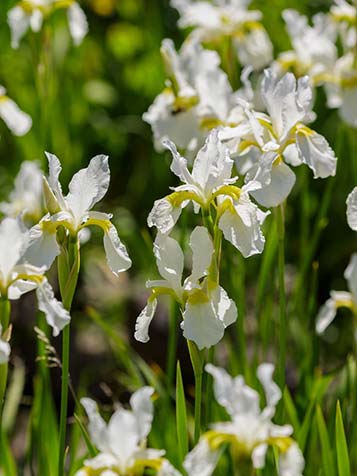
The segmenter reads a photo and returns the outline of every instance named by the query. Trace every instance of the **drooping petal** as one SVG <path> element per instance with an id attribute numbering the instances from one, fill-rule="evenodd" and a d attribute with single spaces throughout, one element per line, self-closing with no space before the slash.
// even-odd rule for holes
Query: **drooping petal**
<path id="1" fill-rule="evenodd" d="M 218 343 L 223 338 L 225 326 L 219 318 L 218 318 L 212 303 L 207 296 L 206 299 L 194 298 L 190 297 L 186 304 L 183 314 L 184 319 L 181 324 L 181 328 L 183 329 L 183 334 L 185 338 L 194 342 L 195 342 L 199 349 L 208 348 Z"/>
<path id="2" fill-rule="evenodd" d="M 347 221 L 349 225 L 352 230 L 357 231 L 357 188 L 356 186 L 348 196 L 346 201 L 347 207 Z"/>
<path id="3" fill-rule="evenodd" d="M 264 468 L 266 455 L 268 448 L 268 444 L 267 446 L 266 442 L 255 447 L 253 451 L 252 452 L 252 457 L 253 467 L 257 469 L 259 469 Z"/>
<path id="4" fill-rule="evenodd" d="M 196 446 L 189 452 L 184 461 L 183 465 L 187 473 L 191 476 L 211 476 L 217 464 L 219 456 L 219 451 L 211 449 L 206 439 L 205 438 L 201 438 Z"/>
<path id="5" fill-rule="evenodd" d="M 180 215 L 182 210 L 181 206 L 179 207 L 174 207 L 167 198 L 163 198 L 155 201 L 152 209 L 149 214 L 147 222 L 149 227 L 156 226 L 161 233 L 164 234 L 170 233 L 177 221 Z"/>
<path id="6" fill-rule="evenodd" d="M 354 253 L 351 257 L 349 264 L 345 271 L 344 276 L 348 283 L 348 287 L 351 292 L 353 295 L 356 302 L 357 304 L 357 253 Z"/>
<path id="7" fill-rule="evenodd" d="M 23 136 L 31 129 L 32 125 L 32 120 L 30 116 L 26 113 L 21 110 L 15 102 L 7 97 L 0 97 L 0 116 L 4 121 L 13 134 L 17 136 Z"/>
<path id="8" fill-rule="evenodd" d="M 336 315 L 336 310 L 335 301 L 330 297 L 323 305 L 320 309 L 317 316 L 316 323 L 316 332 L 321 335 L 334 319 Z"/>
<path id="9" fill-rule="evenodd" d="M 190 247 L 192 251 L 192 272 L 189 280 L 195 283 L 202 277 L 207 275 L 208 269 L 211 263 L 212 257 L 214 252 L 214 248 L 211 236 L 209 234 L 206 228 L 201 226 L 197 226 L 191 234 L 190 239 Z"/>
<path id="10" fill-rule="evenodd" d="M 36 293 L 38 301 L 39 310 L 45 313 L 47 323 L 52 327 L 54 336 L 57 336 L 64 327 L 69 324 L 70 319 L 70 315 L 68 311 L 64 308 L 62 303 L 55 298 L 53 290 L 45 277 L 42 282 L 37 286 Z"/>
<path id="11" fill-rule="evenodd" d="M 141 342 L 145 343 L 149 341 L 149 333 L 148 335 L 149 326 L 154 316 L 156 310 L 157 304 L 157 299 L 150 299 L 145 307 L 141 312 L 136 321 L 135 329 L 135 333 L 134 335 L 135 339 Z"/>
<path id="12" fill-rule="evenodd" d="M 295 183 L 296 179 L 295 173 L 290 168 L 290 167 L 283 162 L 279 162 L 278 164 L 272 166 L 270 177 L 270 183 L 257 190 L 252 191 L 250 193 L 258 203 L 267 208 L 279 206 L 288 197 Z"/>
<path id="13" fill-rule="evenodd" d="M 152 400 L 151 398 L 154 392 L 154 388 L 146 386 L 138 390 L 131 396 L 130 400 L 130 404 L 133 412 L 137 420 L 138 434 L 139 440 L 145 439 L 149 433 L 151 429 L 153 418 L 153 414 L 154 410 Z"/>
<path id="14" fill-rule="evenodd" d="M 279 458 L 279 474 L 282 476 L 302 476 L 305 464 L 303 455 L 301 451 L 296 443 L 292 443 L 286 452 L 282 453 Z"/>
<path id="15" fill-rule="evenodd" d="M 172 288 L 180 298 L 182 290 L 182 276 L 184 265 L 184 256 L 181 248 L 178 242 L 169 236 L 158 233 L 154 243 L 154 254 L 156 258 L 157 265 L 160 275 L 169 282 Z"/>
<path id="16" fill-rule="evenodd" d="M 314 178 L 324 178 L 335 175 L 336 171 L 337 160 L 333 151 L 324 137 L 314 131 L 304 132 L 304 129 L 300 129 L 296 135 L 296 142 L 299 153 L 302 160 L 314 173 Z"/>
<path id="17" fill-rule="evenodd" d="M 66 197 L 66 201 L 74 216 L 78 225 L 80 224 L 84 215 L 98 202 L 102 199 L 108 190 L 110 179 L 110 173 L 108 163 L 108 156 L 103 155 L 99 155 L 92 158 L 87 168 L 82 169 L 73 176 L 69 186 L 69 193 Z"/>
<path id="18" fill-rule="evenodd" d="M 242 194 L 238 202 L 234 202 L 234 207 L 226 210 L 223 214 L 219 221 L 219 227 L 223 232 L 225 239 L 232 243 L 242 254 L 245 258 L 262 252 L 264 248 L 265 240 L 260 228 L 260 224 L 257 211 L 257 206 L 250 201 L 247 194 Z"/>
<path id="19" fill-rule="evenodd" d="M 93 400 L 89 398 L 81 398 L 81 403 L 85 409 L 89 420 L 88 428 L 91 440 L 93 442 L 97 449 L 103 452 L 108 451 L 107 430 L 107 426 L 105 422 L 99 413 L 97 403 Z"/>
<path id="20" fill-rule="evenodd" d="M 44 266 L 49 269 L 57 256 L 60 254 L 60 248 L 57 241 L 55 229 L 52 233 L 45 225 L 46 217 L 44 217 L 43 221 L 31 228 L 29 232 L 29 242 L 23 257 L 23 261 L 27 262 L 35 266 L 41 267 Z"/>
<path id="21" fill-rule="evenodd" d="M 265 392 L 267 406 L 271 407 L 275 407 L 280 400 L 282 396 L 281 390 L 277 384 L 273 381 L 274 365 L 270 363 L 264 363 L 260 364 L 257 370 L 257 376 L 263 387 Z"/>
<path id="22" fill-rule="evenodd" d="M 88 24 L 86 16 L 84 12 L 77 2 L 73 2 L 70 6 L 67 11 L 69 25 L 69 29 L 74 43 L 77 47 L 81 43 L 83 39 L 86 35 L 88 31 Z"/>
<path id="23" fill-rule="evenodd" d="M 0 324 L 0 365 L 5 363 L 8 362 L 10 354 L 10 350 L 11 351 L 9 343 L 5 341 L 2 337 L 2 327 Z"/>
<path id="24" fill-rule="evenodd" d="M 122 272 L 130 268 L 132 264 L 132 262 L 127 252 L 126 248 L 119 238 L 117 231 L 114 225 L 110 224 L 108 231 L 104 233 L 104 240 L 103 238 L 104 247 L 108 264 L 113 273 L 117 276 Z"/>
<path id="25" fill-rule="evenodd" d="M 233 300 L 229 298 L 227 292 L 220 286 L 216 286 L 213 291 L 210 292 L 210 296 L 218 318 L 224 325 L 225 328 L 230 325 L 236 321 L 237 317 L 237 308 Z"/>
<path id="26" fill-rule="evenodd" d="M 25 280 L 17 280 L 9 286 L 7 293 L 8 299 L 12 300 L 16 300 L 20 298 L 22 295 L 35 289 L 36 289 L 37 285 L 36 283 L 31 281 Z"/>

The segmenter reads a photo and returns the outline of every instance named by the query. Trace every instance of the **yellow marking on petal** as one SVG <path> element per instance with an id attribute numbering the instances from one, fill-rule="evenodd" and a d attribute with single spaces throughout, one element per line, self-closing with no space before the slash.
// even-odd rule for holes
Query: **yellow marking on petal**
<path id="1" fill-rule="evenodd" d="M 110 228 L 112 225 L 112 224 L 109 219 L 101 219 L 89 218 L 81 225 L 79 229 L 82 229 L 88 226 L 99 226 L 105 232 L 103 233 L 108 233 Z"/>
<path id="2" fill-rule="evenodd" d="M 242 140 L 239 145 L 239 148 L 240 152 L 244 152 L 247 149 L 253 146 L 254 147 L 260 148 L 259 144 L 255 141 L 249 140 Z"/>
<path id="3" fill-rule="evenodd" d="M 226 198 L 217 208 L 217 220 L 219 220 L 223 214 L 227 211 L 228 211 L 233 214 L 237 213 L 236 212 L 235 209 L 231 200 L 227 199 Z"/>
<path id="4" fill-rule="evenodd" d="M 5 102 L 9 100 L 8 96 L 4 95 L 0 95 L 0 102 Z"/>
<path id="5" fill-rule="evenodd" d="M 197 203 L 202 207 L 206 206 L 205 205 L 205 204 L 201 198 L 196 193 L 189 191 L 177 191 L 165 197 L 166 199 L 172 206 L 177 208 L 180 207 L 183 202 L 187 200 L 191 200 L 196 202 Z"/>
<path id="6" fill-rule="evenodd" d="M 223 126 L 225 125 L 224 122 L 217 118 L 213 117 L 207 117 L 200 120 L 200 127 L 201 129 L 210 130 L 218 127 L 222 125 Z"/>
<path id="7" fill-rule="evenodd" d="M 241 193 L 241 189 L 239 187 L 232 185 L 227 185 L 220 187 L 212 196 L 212 200 L 214 200 L 217 196 L 222 195 L 227 195 L 231 196 L 234 200 L 238 201 L 240 197 Z"/>
<path id="8" fill-rule="evenodd" d="M 193 305 L 197 305 L 204 304 L 208 303 L 210 300 L 207 294 L 201 289 L 195 289 L 191 291 L 190 290 L 189 295 L 187 301 L 188 302 Z"/>
<path id="9" fill-rule="evenodd" d="M 188 96 L 188 97 L 177 95 L 173 105 L 173 113 L 175 114 L 177 113 L 186 111 L 197 105 L 199 101 L 199 99 L 197 95 L 193 96 Z"/>
<path id="10" fill-rule="evenodd" d="M 353 311 L 354 311 L 355 307 L 355 304 L 352 299 L 337 299 L 333 301 L 336 309 L 343 307 L 343 308 L 347 308 Z"/>
<path id="11" fill-rule="evenodd" d="M 132 470 L 134 475 L 138 473 L 135 473 L 139 470 L 143 472 L 145 468 L 150 468 L 155 470 L 158 471 L 160 470 L 163 463 L 163 459 L 161 458 L 158 458 L 154 459 L 140 459 L 136 460 L 133 466 L 128 470 L 131 475 Z"/>
<path id="12" fill-rule="evenodd" d="M 344 88 L 349 89 L 356 88 L 357 86 L 357 70 L 355 73 L 354 71 L 351 75 L 342 77 L 340 83 L 343 89 Z"/>
<path id="13" fill-rule="evenodd" d="M 293 438 L 289 437 L 271 437 L 266 440 L 267 444 L 274 446 L 276 446 L 281 453 L 285 453 L 290 447 L 294 442 Z"/>
<path id="14" fill-rule="evenodd" d="M 312 129 L 305 125 L 300 123 L 297 123 L 295 127 L 293 131 L 294 133 L 294 130 L 298 133 L 301 133 L 307 136 L 311 136 L 315 134 L 315 130 L 314 132 Z"/>

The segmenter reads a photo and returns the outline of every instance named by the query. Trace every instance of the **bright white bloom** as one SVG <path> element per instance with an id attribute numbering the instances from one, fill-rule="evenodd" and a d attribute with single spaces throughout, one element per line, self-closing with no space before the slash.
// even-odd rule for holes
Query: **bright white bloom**
<path id="1" fill-rule="evenodd" d="M 220 125 L 228 125 L 237 121 L 237 107 L 234 95 L 226 74 L 219 67 L 220 59 L 216 52 L 203 49 L 196 39 L 190 38 L 183 45 L 179 53 L 176 53 L 172 40 L 166 39 L 162 42 L 161 51 L 168 77 L 167 86 L 163 92 L 157 96 L 154 102 L 143 116 L 144 120 L 150 124 L 153 130 L 155 147 L 158 151 L 163 150 L 162 140 L 171 139 L 179 149 L 184 150 L 190 155 L 195 153 L 203 144 L 205 138 L 211 129 Z"/>
<path id="2" fill-rule="evenodd" d="M 178 24 L 181 28 L 191 27 L 195 28 L 192 35 L 203 42 L 220 41 L 225 37 L 232 38 L 237 51 L 239 60 L 242 65 L 251 65 L 256 69 L 260 69 L 270 63 L 272 59 L 272 46 L 266 31 L 260 22 L 262 16 L 260 11 L 246 9 L 250 1 L 244 0 L 213 0 L 212 2 L 206 1 L 182 0 L 171 0 L 171 5 L 178 10 L 180 17 Z"/>
<path id="3" fill-rule="evenodd" d="M 246 182 L 253 180 L 260 183 L 260 189 L 251 191 L 251 195 L 261 204 L 267 207 L 273 207 L 282 203 L 289 194 L 295 182 L 295 175 L 285 161 L 293 165 L 307 164 L 312 170 L 315 178 L 324 178 L 336 174 L 336 157 L 325 138 L 305 125 L 312 117 L 311 108 L 312 92 L 308 77 L 302 77 L 297 81 L 293 73 L 287 73 L 280 80 L 271 70 L 267 69 L 262 84 L 262 98 L 268 114 L 258 113 L 246 106 L 245 112 L 250 129 L 248 134 L 242 126 L 237 132 L 237 136 L 240 140 L 240 148 L 242 156 L 250 156 L 254 164 L 247 173 L 245 178 Z"/>
<path id="4" fill-rule="evenodd" d="M 98 455 L 91 459 L 85 460 L 84 467 L 77 472 L 75 476 L 90 476 L 94 475 L 109 476 L 117 476 L 133 474 L 143 474 L 145 468 L 151 468 L 159 476 L 180 476 L 179 472 L 163 457 L 166 451 L 146 448 L 146 439 L 151 429 L 153 417 L 153 405 L 151 399 L 154 389 L 150 387 L 143 387 L 132 395 L 130 399 L 131 410 L 127 410 L 121 407 L 115 411 L 107 424 L 98 412 L 97 404 L 89 398 L 82 398 L 81 402 L 85 409 L 89 419 L 89 432 L 91 440 L 99 451 Z"/>
<path id="5" fill-rule="evenodd" d="M 355 187 L 349 195 L 346 201 L 347 207 L 347 221 L 349 225 L 352 230 L 357 231 L 357 187 Z"/>
<path id="6" fill-rule="evenodd" d="M 173 158 L 171 166 L 172 172 L 179 177 L 184 184 L 174 188 L 174 192 L 162 199 L 156 201 L 148 219 L 148 226 L 156 226 L 161 233 L 169 233 L 180 216 L 182 209 L 192 202 L 197 213 L 200 209 L 208 210 L 213 203 L 217 213 L 218 226 L 223 231 L 225 238 L 229 241 L 246 257 L 263 252 L 265 240 L 260 227 L 266 216 L 250 201 L 248 192 L 256 187 L 256 183 L 252 181 L 241 189 L 233 185 L 237 181 L 237 177 L 231 177 L 233 162 L 225 145 L 220 141 L 217 130 L 213 130 L 207 138 L 204 146 L 198 153 L 193 163 L 192 172 L 188 171 L 187 160 L 179 154 L 174 144 L 168 141 L 164 145 L 170 149 Z"/>
<path id="7" fill-rule="evenodd" d="M 21 166 L 20 170 L 15 179 L 14 187 L 9 196 L 9 202 L 0 202 L 0 211 L 7 216 L 17 217 L 20 213 L 24 220 L 28 220 L 32 222 L 38 222 L 43 215 L 44 206 L 43 201 L 42 181 L 43 177 L 43 173 L 37 162 L 31 161 L 24 161 Z"/>
<path id="8" fill-rule="evenodd" d="M 308 75 L 313 84 L 319 84 L 322 80 L 321 76 L 325 72 L 331 70 L 337 58 L 337 49 L 335 45 L 336 33 L 335 26 L 328 15 L 320 13 L 313 17 L 313 25 L 309 26 L 307 17 L 292 9 L 283 10 L 283 16 L 292 44 L 293 50 L 281 53 L 276 61 L 276 65 L 284 71 L 291 70 L 298 76 Z"/>
<path id="9" fill-rule="evenodd" d="M 6 95 L 6 89 L 0 85 L 0 116 L 6 124 L 12 133 L 17 136 L 23 136 L 31 129 L 32 125 L 32 120 L 30 116 L 26 113 L 21 110 L 15 102 Z"/>
<path id="10" fill-rule="evenodd" d="M 354 315 L 357 315 L 357 253 L 354 253 L 351 258 L 349 264 L 344 273 L 344 276 L 347 281 L 349 292 L 343 291 L 330 291 L 330 297 L 321 308 L 318 314 L 316 324 L 316 330 L 318 334 L 322 334 L 335 318 L 338 309 L 342 307 L 350 309 Z"/>
<path id="11" fill-rule="evenodd" d="M 280 476 L 301 476 L 304 466 L 304 460 L 301 452 L 295 442 L 291 437 L 293 430 L 290 425 L 278 426 L 272 422 L 276 406 L 281 398 L 281 391 L 272 379 L 274 368 L 272 364 L 265 363 L 258 367 L 257 376 L 265 391 L 266 408 L 260 409 L 260 400 L 258 392 L 246 385 L 242 376 L 233 378 L 223 369 L 207 363 L 206 371 L 214 377 L 214 391 L 216 399 L 226 410 L 232 421 L 212 424 L 210 430 L 202 436 L 198 444 L 187 456 L 184 463 L 184 467 L 190 476 L 212 476 L 220 454 L 220 447 L 227 443 L 234 446 L 234 453 L 243 459 L 250 458 L 254 468 L 259 469 L 264 467 L 266 454 L 269 446 L 275 446 L 279 453 Z"/>
<path id="12" fill-rule="evenodd" d="M 55 299 L 53 291 L 44 274 L 47 268 L 43 267 L 38 267 L 33 265 L 27 261 L 26 253 L 30 243 L 29 232 L 22 229 L 20 224 L 16 219 L 10 218 L 5 218 L 0 224 L 0 297 L 12 300 L 16 300 L 23 294 L 35 289 L 38 301 L 39 309 L 45 313 L 47 322 L 53 329 L 53 335 L 58 335 L 61 330 L 69 323 L 70 317 L 68 311 L 64 309 L 62 303 Z"/>
<path id="13" fill-rule="evenodd" d="M 110 174 L 107 156 L 99 155 L 92 158 L 87 168 L 82 169 L 73 176 L 69 186 L 69 193 L 65 196 L 63 195 L 59 177 L 62 168 L 58 158 L 52 154 L 46 153 L 49 164 L 49 176 L 48 181 L 44 177 L 44 191 L 48 209 L 50 213 L 45 216 L 38 225 L 32 228 L 31 233 L 32 244 L 27 254 L 33 263 L 49 268 L 55 258 L 61 251 L 56 239 L 56 232 L 59 227 L 63 226 L 72 237 L 77 236 L 85 227 L 93 225 L 99 226 L 104 232 L 104 238 L 103 242 L 108 264 L 113 273 L 117 275 L 126 270 L 132 265 L 125 247 L 120 240 L 116 228 L 111 222 L 112 215 L 92 210 L 93 206 L 103 198 L 109 188 Z"/>
<path id="14" fill-rule="evenodd" d="M 151 289 L 152 293 L 146 306 L 139 316 L 136 323 L 135 338 L 143 343 L 149 341 L 148 329 L 155 312 L 157 304 L 157 297 L 162 294 L 170 295 L 180 304 L 183 317 L 181 328 L 186 339 L 194 341 L 199 349 L 208 348 L 218 343 L 223 337 L 225 328 L 234 322 L 237 317 L 237 310 L 235 304 L 228 296 L 225 290 L 211 279 L 209 271 L 214 254 L 214 248 L 212 240 L 206 228 L 197 226 L 193 231 L 190 238 L 190 247 L 192 251 L 192 273 L 183 282 L 184 257 L 182 249 L 176 240 L 172 238 L 159 233 L 154 244 L 154 252 L 159 272 L 163 280 L 147 281 L 147 287 Z"/>
<path id="15" fill-rule="evenodd" d="M 59 9 L 66 9 L 67 13 L 69 28 L 74 44 L 79 46 L 88 31 L 88 25 L 86 17 L 83 11 L 77 2 L 73 0 L 22 0 L 8 12 L 8 22 L 11 32 L 11 43 L 13 48 L 18 48 L 22 38 L 27 32 L 30 27 L 33 32 L 39 32 L 44 20 L 50 16 L 55 11 Z"/>
<path id="16" fill-rule="evenodd" d="M 343 46 L 345 51 L 350 51 L 355 49 L 357 44 L 357 8 L 356 4 L 352 4 L 345 0 L 335 0 L 334 4 L 331 8 L 330 13 L 333 20 L 337 23 Z"/>
<path id="17" fill-rule="evenodd" d="M 10 354 L 10 346 L 8 342 L 2 337 L 2 327 L 0 323 L 0 365 L 5 363 L 8 362 Z"/>

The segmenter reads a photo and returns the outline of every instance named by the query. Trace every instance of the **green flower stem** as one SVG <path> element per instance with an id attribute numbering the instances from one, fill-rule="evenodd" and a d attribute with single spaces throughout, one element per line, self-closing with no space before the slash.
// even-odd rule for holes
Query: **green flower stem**
<path id="1" fill-rule="evenodd" d="M 64 307 L 70 311 L 74 294 L 77 284 L 79 272 L 80 264 L 79 241 L 77 237 L 74 238 L 70 237 L 67 241 L 67 246 L 63 246 L 60 256 L 58 258 L 58 275 L 62 300 Z M 58 476 L 64 476 L 66 431 L 67 421 L 68 395 L 69 383 L 69 364 L 70 342 L 70 326 L 69 324 L 62 330 L 62 371 L 61 394 L 60 422 L 59 435 L 59 449 Z"/>
<path id="2" fill-rule="evenodd" d="M 204 421 L 203 425 L 205 431 L 212 420 L 211 416 L 212 412 L 213 390 L 213 379 L 211 375 L 205 372 L 204 377 L 204 383 L 205 405 Z M 207 359 L 207 363 L 214 364 L 215 348 L 213 345 L 208 351 Z"/>
<path id="3" fill-rule="evenodd" d="M 276 208 L 276 217 L 278 236 L 278 264 L 279 286 L 279 347 L 278 370 L 277 380 L 280 387 L 283 390 L 285 383 L 286 352 L 287 342 L 286 343 L 287 335 L 286 306 L 285 281 L 284 277 L 285 273 L 285 238 L 284 215 L 284 207 L 282 203 L 280 206 Z"/>
<path id="4" fill-rule="evenodd" d="M 5 393 L 7 380 L 8 368 L 8 363 L 0 365 L 0 426 L 1 428 L 2 415 L 4 400 Z M 0 298 L 0 322 L 2 326 L 2 333 L 8 329 L 10 317 L 10 301 L 6 298 Z"/>
<path id="5" fill-rule="evenodd" d="M 179 309 L 175 300 L 171 300 L 170 304 L 169 313 L 169 328 L 168 343 L 167 362 L 166 366 L 167 370 L 167 381 L 169 386 L 174 383 L 175 370 L 177 347 L 177 335 L 178 319 Z"/>
<path id="6" fill-rule="evenodd" d="M 191 361 L 194 373 L 195 379 L 195 394 L 194 417 L 195 424 L 194 429 L 194 445 L 198 442 L 200 436 L 201 430 L 201 418 L 202 396 L 202 388 L 203 366 L 203 359 L 201 354 L 196 345 L 193 341 L 187 341 Z"/>

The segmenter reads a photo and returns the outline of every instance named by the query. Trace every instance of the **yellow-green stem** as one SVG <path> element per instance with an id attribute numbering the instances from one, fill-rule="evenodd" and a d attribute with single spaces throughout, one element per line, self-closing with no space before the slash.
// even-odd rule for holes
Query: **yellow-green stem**
<path id="1" fill-rule="evenodd" d="M 194 443 L 196 444 L 199 439 L 201 431 L 201 418 L 202 396 L 202 387 L 203 365 L 203 360 L 200 352 L 197 347 L 195 343 L 191 341 L 187 341 L 191 361 L 194 373 L 195 381 L 195 394 L 194 417 L 195 422 L 194 431 Z"/>
<path id="2" fill-rule="evenodd" d="M 276 208 L 276 216 L 278 235 L 278 265 L 279 287 L 279 347 L 278 370 L 278 383 L 281 389 L 283 390 L 285 383 L 286 353 L 287 339 L 286 304 L 285 283 L 285 236 L 284 213 L 284 207 L 282 203 L 280 206 Z"/>
<path id="3" fill-rule="evenodd" d="M 58 274 L 62 301 L 65 308 L 70 311 L 74 294 L 76 288 L 79 273 L 80 263 L 79 242 L 78 238 L 69 237 L 67 241 L 67 246 L 63 247 L 61 254 L 58 259 Z M 61 394 L 60 424 L 59 433 L 59 449 L 58 476 L 63 476 L 65 467 L 65 450 L 66 434 L 69 384 L 69 370 L 70 348 L 70 326 L 69 324 L 62 330 L 62 371 Z"/>

